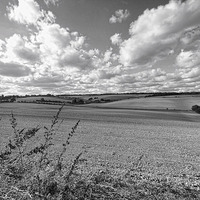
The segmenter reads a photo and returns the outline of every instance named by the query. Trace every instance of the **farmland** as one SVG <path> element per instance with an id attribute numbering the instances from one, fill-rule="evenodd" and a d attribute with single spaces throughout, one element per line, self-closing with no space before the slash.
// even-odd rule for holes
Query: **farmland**
<path id="1" fill-rule="evenodd" d="M 173 96 L 153 97 L 144 98 L 138 97 L 128 99 L 130 98 L 128 98 L 118 101 L 111 102 L 106 104 L 102 104 L 96 105 L 94 106 L 100 107 L 109 108 L 113 108 L 132 109 L 137 109 L 142 110 L 140 109 L 151 110 L 183 110 L 181 111 L 185 110 L 189 111 L 193 105 L 198 104 L 200 103 L 200 97 L 197 95 L 180 95 L 178 96 Z M 90 105 L 93 106 L 95 105 Z"/>
<path id="2" fill-rule="evenodd" d="M 175 170 L 181 171 L 192 165 L 197 170 L 200 165 L 200 147 L 199 143 L 200 139 L 200 123 L 200 115 L 186 109 L 189 109 L 188 102 L 192 101 L 186 97 L 182 98 L 183 104 L 169 103 L 170 98 L 148 98 L 125 100 L 103 104 L 95 104 L 79 106 L 66 105 L 61 112 L 60 118 L 65 121 L 60 125 L 56 139 L 56 147 L 58 147 L 77 120 L 80 120 L 80 124 L 76 133 L 72 140 L 72 147 L 71 152 L 72 156 L 81 151 L 83 147 L 88 149 L 88 153 L 85 156 L 89 158 L 89 162 L 96 167 L 108 162 L 110 167 L 117 167 L 122 168 L 130 166 L 132 162 L 141 155 L 145 155 L 144 160 L 151 163 L 156 170 L 167 171 Z M 9 120 L 11 111 L 13 112 L 18 122 L 18 126 L 22 128 L 27 128 L 39 125 L 40 127 L 47 126 L 51 123 L 51 119 L 55 114 L 60 106 L 58 105 L 45 105 L 28 103 L 5 103 L 0 105 L 0 113 L 1 121 L 0 125 L 1 135 L 1 143 L 8 139 L 12 131 Z M 163 100 L 165 107 L 154 107 L 157 102 L 158 104 Z M 170 105 L 185 105 L 183 109 L 170 107 Z M 133 104 L 135 100 L 135 109 L 130 109 Z M 139 107 L 140 105 L 146 105 L 146 107 L 142 106 L 140 111 Z M 172 109 L 166 110 L 166 106 Z M 151 104 L 154 99 L 155 104 Z M 144 101 L 149 102 L 145 104 Z"/>
<path id="3" fill-rule="evenodd" d="M 200 183 L 199 175 L 200 167 L 200 147 L 199 143 L 200 139 L 200 115 L 191 110 L 191 106 L 198 103 L 198 96 L 193 97 L 189 96 L 151 97 L 124 97 L 119 100 L 119 96 L 115 96 L 113 102 L 101 103 L 80 104 L 76 105 L 69 103 L 64 106 L 59 116 L 60 121 L 54 129 L 56 133 L 53 137 L 53 148 L 48 153 L 51 165 L 45 163 L 45 176 L 43 176 L 44 172 L 40 165 L 34 164 L 30 158 L 26 159 L 33 167 L 25 169 L 22 181 L 16 177 L 12 180 L 17 180 L 18 185 L 10 186 L 10 182 L 2 184 L 6 179 L 3 178 L 3 174 L 8 178 L 9 174 L 0 173 L 0 190 L 6 197 L 12 190 L 12 195 L 18 195 L 17 199 L 21 198 L 25 193 L 38 197 L 38 192 L 35 192 L 35 188 L 40 187 L 39 192 L 47 196 L 50 200 L 50 193 L 46 193 L 46 188 L 51 186 L 52 182 L 52 171 L 48 172 L 49 168 L 55 170 L 53 174 L 54 182 L 59 187 L 51 195 L 58 199 L 58 195 L 65 191 L 66 185 L 71 188 L 67 198 L 74 199 L 95 199 L 111 199 L 115 200 L 130 199 L 199 199 L 200 195 L 199 193 Z M 0 103 L 0 127 L 1 133 L 0 147 L 4 147 L 14 132 L 12 127 L 16 123 L 11 116 L 12 112 L 17 121 L 17 128 L 19 131 L 24 128 L 28 129 L 39 126 L 41 128 L 34 139 L 29 142 L 25 149 L 26 151 L 38 147 L 46 141 L 42 136 L 54 123 L 52 120 L 61 105 L 51 104 L 31 103 L 34 98 L 26 98 L 24 102 Z M 78 127 L 70 141 L 70 145 L 67 145 L 62 168 L 57 169 L 58 152 L 62 152 L 62 146 L 72 129 L 70 129 L 80 120 Z M 84 152 L 82 156 L 85 163 L 75 161 L 80 152 Z M 9 161 L 7 165 L 0 165 L 6 173 L 9 170 Z M 39 181 L 34 188 L 28 187 L 37 181 L 36 177 L 39 177 Z M 20 160 L 14 165 L 17 169 L 21 169 Z M 40 158 L 40 154 L 37 153 L 33 160 Z M 71 179 L 66 179 L 65 172 L 70 175 Z M 29 189 L 23 190 L 17 190 L 22 187 Z M 49 100 L 55 102 L 55 96 Z M 75 166 L 72 171 L 68 166 Z M 18 175 L 18 171 L 14 171 L 14 175 Z M 45 186 L 40 185 L 41 180 Z M 34 176 L 36 172 L 39 176 Z M 73 197 L 69 196 L 73 193 Z"/>

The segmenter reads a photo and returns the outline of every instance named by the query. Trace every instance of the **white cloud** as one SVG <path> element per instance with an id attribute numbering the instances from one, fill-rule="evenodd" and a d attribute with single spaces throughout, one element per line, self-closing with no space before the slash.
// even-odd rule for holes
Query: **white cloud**
<path id="1" fill-rule="evenodd" d="M 177 56 L 176 61 L 177 65 L 180 67 L 187 68 L 191 68 L 196 66 L 200 64 L 200 51 L 198 50 L 196 51 L 183 51 Z"/>
<path id="2" fill-rule="evenodd" d="M 28 39 L 27 37 L 21 37 L 21 35 L 15 34 L 9 38 L 5 40 L 4 49 L 4 50 L 2 54 L 2 58 L 1 59 L 7 62 L 14 62 L 12 61 L 18 62 L 22 64 L 29 62 L 32 63 L 39 61 L 40 54 L 39 56 L 39 51 L 36 45 L 32 44 Z"/>
<path id="3" fill-rule="evenodd" d="M 98 49 L 88 49 L 87 41 L 86 37 L 77 32 L 72 32 L 69 28 L 64 28 L 55 22 L 55 15 L 51 12 L 40 9 L 39 4 L 32 0 L 20 0 L 20 5 L 10 5 L 8 8 L 8 15 L 9 19 L 19 23 L 36 26 L 29 26 L 29 31 L 26 36 L 15 34 L 9 37 L 4 40 L 0 40 L 0 79 L 1 85 L 10 88 L 9 92 L 30 93 L 64 93 L 68 91 L 76 93 L 102 92 L 139 92 L 162 91 L 178 91 L 186 88 L 188 92 L 194 88 L 194 82 L 199 84 L 200 64 L 200 28 L 199 18 L 200 16 L 200 3 L 196 0 L 192 0 L 184 2 L 178 1 L 170 1 L 170 3 L 164 6 L 159 6 L 157 9 L 147 10 L 134 22 L 130 26 L 130 36 L 126 41 L 122 41 L 121 34 L 117 33 L 110 37 L 112 44 L 119 46 L 120 54 L 116 54 L 116 48 L 108 48 L 104 53 Z M 152 63 L 160 59 L 169 55 L 175 59 L 176 72 L 168 73 L 161 68 L 151 69 Z M 129 16 L 128 11 L 118 10 L 111 21 L 114 23 L 121 22 Z M 56 1 L 46 1 L 47 4 L 56 4 Z M 30 8 L 30 13 L 22 11 L 25 8 Z M 135 67 L 140 66 L 140 73 Z M 182 53 L 179 49 L 183 49 Z M 31 33 L 31 28 L 34 29 Z"/>
<path id="4" fill-rule="evenodd" d="M 33 0 L 18 0 L 18 5 L 12 5 L 10 4 L 7 8 L 8 13 L 8 17 L 9 19 L 17 22 L 23 24 L 35 24 L 42 15 L 41 11 L 40 13 L 40 8 L 38 4 L 38 3 Z"/>
<path id="5" fill-rule="evenodd" d="M 148 83 L 153 84 L 155 81 L 156 78 L 158 82 L 159 81 L 162 82 L 166 77 L 166 72 L 162 70 L 159 68 L 155 69 L 147 70 L 132 74 L 129 74 L 127 73 L 117 78 L 117 82 L 120 83 L 133 83 L 150 84 Z"/>
<path id="6" fill-rule="evenodd" d="M 40 29 L 44 24 L 48 23 L 46 24 L 51 23 L 49 24 L 54 23 L 55 23 L 56 18 L 54 14 L 50 11 L 46 11 L 42 10 L 41 9 L 42 17 L 38 22 L 37 26 L 40 26 Z"/>
<path id="7" fill-rule="evenodd" d="M 110 59 L 112 55 L 112 49 L 110 49 L 106 51 L 104 55 L 104 60 L 103 58 L 104 62 L 108 62 Z"/>
<path id="8" fill-rule="evenodd" d="M 86 69 L 91 67 L 90 55 L 85 51 L 84 52 L 83 48 L 85 44 L 85 36 L 82 36 L 77 33 L 72 32 L 71 33 L 69 29 L 60 27 L 58 24 L 54 23 L 55 24 L 44 24 L 35 36 L 34 41 L 39 44 L 39 48 L 41 52 L 41 60 L 43 63 L 47 63 L 55 68 L 63 67 L 67 67 L 68 68 L 68 72 L 70 72 L 69 68 L 75 68 L 79 70 L 86 70 Z"/>
<path id="9" fill-rule="evenodd" d="M 112 43 L 112 44 L 116 45 L 120 45 L 122 42 L 121 34 L 117 33 L 114 34 L 114 35 L 110 37 L 110 39 Z"/>
<path id="10" fill-rule="evenodd" d="M 5 45 L 5 42 L 2 40 L 0 40 L 0 51 L 4 50 L 3 49 L 3 45 Z"/>
<path id="11" fill-rule="evenodd" d="M 53 23 L 55 24 L 43 24 L 43 25 L 36 35 L 36 42 L 40 44 L 40 48 L 43 53 L 48 53 L 52 54 L 60 52 L 64 48 L 68 45 L 69 45 L 71 40 L 71 36 L 68 30 L 64 28 L 60 27 L 60 25 Z"/>
<path id="12" fill-rule="evenodd" d="M 59 24 L 55 23 L 55 17 L 53 12 L 41 10 L 38 3 L 33 0 L 22 0 L 18 3 L 20 4 L 12 5 L 11 4 L 7 7 L 9 19 L 21 24 L 34 25 L 35 29 L 31 26 L 27 27 L 29 29 L 29 34 L 25 36 L 19 34 L 15 34 L 9 37 L 4 40 L 0 40 L 0 73 L 2 84 L 6 85 L 9 80 L 9 87 L 13 84 L 16 86 L 12 88 L 17 92 L 23 93 L 24 92 L 31 93 L 31 91 L 39 93 L 45 92 L 50 93 L 54 91 L 60 93 L 63 87 L 72 89 L 77 92 L 79 87 L 83 89 L 81 82 L 85 75 L 89 73 L 102 62 L 103 58 L 98 49 L 86 50 L 86 37 L 77 32 L 73 32 L 66 28 L 61 27 Z M 22 11 L 25 9 L 29 9 L 30 13 Z M 22 86 L 24 90 L 19 90 Z"/>
<path id="13" fill-rule="evenodd" d="M 77 32 L 72 32 L 67 28 L 62 28 L 59 24 L 55 23 L 55 17 L 53 13 L 49 11 L 47 12 L 40 9 L 35 1 L 30 0 L 26 3 L 22 1 L 20 5 L 10 5 L 8 10 L 9 14 L 8 15 L 10 19 L 23 24 L 32 24 L 36 26 L 33 32 L 29 32 L 29 36 L 23 36 L 19 34 L 16 34 L 0 42 L 0 75 L 4 85 L 9 79 L 4 77 L 9 77 L 10 85 L 12 83 L 20 87 L 15 90 L 19 91 L 21 87 L 24 87 L 24 92 L 38 91 L 38 93 L 46 91 L 51 92 L 67 85 L 75 89 L 81 86 L 77 83 L 80 81 L 83 74 L 88 73 L 88 70 L 94 68 L 93 57 L 97 60 L 96 56 L 99 54 L 99 50 L 96 49 L 89 51 L 84 50 L 86 37 L 81 35 Z M 23 13 L 22 5 L 24 3 L 29 5 L 31 7 L 36 6 L 36 11 L 41 14 L 36 17 L 31 18 L 32 14 L 26 18 L 27 13 Z M 75 80 L 77 82 L 76 86 L 73 85 Z M 69 85 L 69 78 L 70 77 L 71 82 Z M 12 61 L 16 61 L 13 65 Z M 26 79 L 22 77 L 27 77 Z"/>
<path id="14" fill-rule="evenodd" d="M 130 14 L 128 10 L 127 9 L 123 11 L 124 10 L 120 9 L 116 11 L 115 10 L 115 15 L 112 15 L 112 16 L 109 20 L 110 23 L 118 23 L 116 22 L 122 23 L 122 21 L 124 21 L 128 18 Z"/>
<path id="15" fill-rule="evenodd" d="M 70 68 L 70 67 L 75 68 L 79 70 L 87 70 L 91 68 L 91 58 L 88 53 L 87 53 L 83 51 L 79 51 L 73 48 L 70 48 L 69 46 L 69 48 L 65 50 L 65 51 L 60 58 L 59 63 L 59 64 L 61 67 L 65 67 Z"/>
<path id="16" fill-rule="evenodd" d="M 130 38 L 126 40 L 121 44 L 120 49 L 120 57 L 121 63 L 127 66 L 130 66 L 136 63 L 139 64 L 152 62 L 162 57 L 168 56 L 171 51 L 176 48 L 179 41 L 183 34 L 188 28 L 197 26 L 199 24 L 200 12 L 200 0 L 189 0 L 185 2 L 171 0 L 168 4 L 164 6 L 160 6 L 156 9 L 146 10 L 144 12 L 136 21 L 131 23 L 129 31 L 130 33 Z"/>
<path id="17" fill-rule="evenodd" d="M 9 6 L 7 6 L 7 10 L 8 14 L 7 15 L 9 19 L 10 20 L 15 21 L 21 24 L 29 25 L 31 24 L 37 26 L 40 20 L 47 23 L 49 22 L 51 23 L 55 22 L 55 17 L 51 11 L 45 12 L 47 11 L 41 10 L 40 11 L 40 7 L 38 3 L 34 0 L 18 0 L 18 5 L 9 4 Z"/>
<path id="18" fill-rule="evenodd" d="M 181 43 L 182 41 L 184 45 L 188 45 L 197 40 L 200 40 L 200 26 L 196 26 L 198 27 L 192 27 L 185 31 L 181 39 Z"/>
<path id="19" fill-rule="evenodd" d="M 49 7 L 50 4 L 57 5 L 59 1 L 60 0 L 44 0 L 45 4 L 47 4 Z"/>
<path id="20" fill-rule="evenodd" d="M 188 79 L 189 77 L 189 79 L 193 79 L 197 77 L 199 78 L 200 72 L 200 68 L 198 67 L 196 67 L 194 68 L 181 70 L 180 72 L 180 76 L 184 79 Z"/>
<path id="21" fill-rule="evenodd" d="M 91 51 L 90 49 L 88 53 L 92 56 L 98 56 L 100 52 L 98 49 L 91 49 Z"/>
<path id="22" fill-rule="evenodd" d="M 78 36 L 74 39 L 76 40 L 71 41 L 70 43 L 73 48 L 78 49 L 82 48 L 84 44 L 86 37 L 84 36 Z"/>

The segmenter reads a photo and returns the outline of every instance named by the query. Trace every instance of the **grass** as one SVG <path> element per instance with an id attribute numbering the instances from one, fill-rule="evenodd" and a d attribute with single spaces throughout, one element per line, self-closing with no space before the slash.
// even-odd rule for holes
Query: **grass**
<path id="1" fill-rule="evenodd" d="M 170 173 L 159 173 L 150 168 L 146 157 L 142 154 L 136 159 L 132 161 L 129 168 L 113 168 L 109 167 L 109 162 L 95 168 L 90 166 L 90 161 L 86 159 L 87 151 L 82 151 L 75 155 L 74 159 L 70 162 L 68 159 L 69 149 L 72 145 L 71 141 L 80 125 L 79 121 L 69 130 L 59 149 L 55 148 L 55 139 L 58 134 L 59 128 L 63 121 L 58 119 L 63 108 L 60 108 L 53 118 L 50 126 L 38 126 L 28 129 L 18 128 L 18 123 L 14 114 L 11 114 L 11 125 L 13 132 L 13 136 L 2 149 L 0 156 L 0 199 L 62 199 L 84 199 L 88 200 L 99 199 L 117 200 L 128 199 L 200 199 L 200 175 L 198 172 L 192 173 L 180 173 L 176 174 Z M 35 141 L 39 136 L 39 143 Z"/>

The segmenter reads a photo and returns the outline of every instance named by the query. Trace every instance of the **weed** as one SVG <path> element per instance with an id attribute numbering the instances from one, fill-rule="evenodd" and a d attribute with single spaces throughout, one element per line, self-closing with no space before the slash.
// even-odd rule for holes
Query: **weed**
<path id="1" fill-rule="evenodd" d="M 18 129 L 17 120 L 12 112 L 10 121 L 13 131 L 13 136 L 4 147 L 0 154 L 0 171 L 1 169 L 0 178 L 0 192 L 1 196 L 0 199 L 62 199 L 63 192 L 68 184 L 69 186 L 69 181 L 75 170 L 83 153 L 82 152 L 77 156 L 69 169 L 68 169 L 63 158 L 67 150 L 67 146 L 70 144 L 70 140 L 78 127 L 79 121 L 73 126 L 67 137 L 66 141 L 62 144 L 62 148 L 61 152 L 57 152 L 57 156 L 53 155 L 52 154 L 54 143 L 54 136 L 56 135 L 59 125 L 59 115 L 64 106 L 62 106 L 54 117 L 50 126 L 51 127 L 37 127 L 30 129 Z M 34 146 L 36 136 L 39 135 L 39 131 L 43 131 L 42 137 L 38 145 Z"/>

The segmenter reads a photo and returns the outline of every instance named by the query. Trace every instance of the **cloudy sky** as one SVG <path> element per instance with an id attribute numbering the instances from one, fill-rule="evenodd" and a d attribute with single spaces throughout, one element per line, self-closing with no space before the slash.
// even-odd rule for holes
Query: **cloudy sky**
<path id="1" fill-rule="evenodd" d="M 0 94 L 40 94 L 99 93 L 122 92 L 164 92 L 175 91 L 179 92 L 200 91 L 200 0 L 194 0 L 120 0 L 0 0 Z"/>

